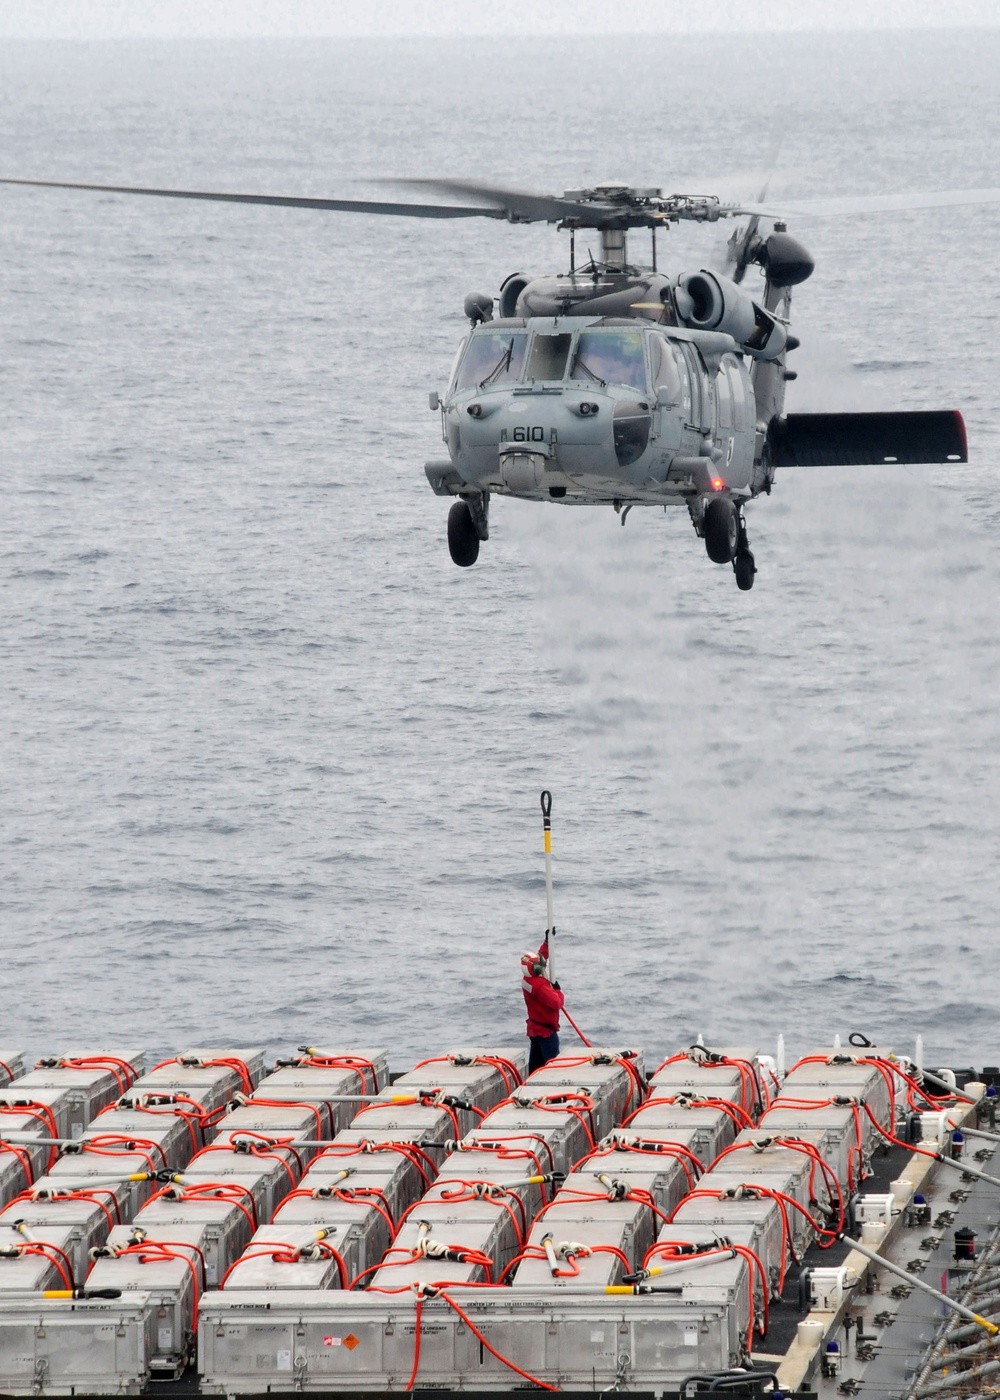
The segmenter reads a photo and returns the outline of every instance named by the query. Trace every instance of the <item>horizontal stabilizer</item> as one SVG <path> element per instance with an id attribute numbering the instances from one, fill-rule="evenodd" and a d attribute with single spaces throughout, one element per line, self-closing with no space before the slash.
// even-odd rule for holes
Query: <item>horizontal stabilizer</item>
<path id="1" fill-rule="evenodd" d="M 965 426 L 959 411 L 944 411 L 796 414 L 772 422 L 769 437 L 771 460 L 778 467 L 903 463 L 908 464 L 966 462 L 967 458 Z"/>

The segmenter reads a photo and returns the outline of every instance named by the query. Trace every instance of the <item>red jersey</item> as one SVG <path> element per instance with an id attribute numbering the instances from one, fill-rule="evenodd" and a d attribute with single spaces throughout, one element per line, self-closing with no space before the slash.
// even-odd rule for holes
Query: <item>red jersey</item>
<path id="1" fill-rule="evenodd" d="M 564 1005 L 564 995 L 544 977 L 531 975 L 526 968 L 522 980 L 522 988 L 527 1010 L 527 1034 L 529 1038 L 544 1038 L 558 1032 L 560 1025 L 559 1014 Z M 543 942 L 538 954 L 539 960 L 546 960 L 548 951 L 547 942 Z"/>

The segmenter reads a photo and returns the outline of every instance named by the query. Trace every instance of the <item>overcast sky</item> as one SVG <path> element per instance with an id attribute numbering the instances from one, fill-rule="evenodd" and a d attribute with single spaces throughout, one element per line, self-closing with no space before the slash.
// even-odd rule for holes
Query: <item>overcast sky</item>
<path id="1" fill-rule="evenodd" d="M 109 38 L 143 36 L 176 37 L 406 35 L 477 34 L 505 32 L 547 33 L 742 31 L 752 29 L 853 29 L 903 27 L 1000 27 L 999 0 L 710 0 L 630 0 L 624 4 L 586 5 L 580 0 L 0 0 L 0 38 Z"/>

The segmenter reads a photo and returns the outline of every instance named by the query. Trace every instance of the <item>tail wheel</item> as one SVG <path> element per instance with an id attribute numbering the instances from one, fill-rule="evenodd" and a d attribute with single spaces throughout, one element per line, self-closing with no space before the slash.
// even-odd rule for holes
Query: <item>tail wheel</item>
<path id="1" fill-rule="evenodd" d="M 750 591 L 753 587 L 756 568 L 753 554 L 748 549 L 738 552 L 733 563 L 737 587 L 742 591 Z"/>
<path id="2" fill-rule="evenodd" d="M 447 528 L 448 542 L 451 558 L 457 566 L 465 568 L 472 566 L 477 561 L 480 547 L 480 538 L 468 505 L 460 499 L 454 503 L 449 512 Z"/>
<path id="3" fill-rule="evenodd" d="M 706 550 L 710 559 L 717 564 L 731 563 L 736 555 L 740 536 L 740 523 L 738 511 L 729 496 L 719 496 L 710 500 L 705 509 L 704 524 L 704 535 Z"/>

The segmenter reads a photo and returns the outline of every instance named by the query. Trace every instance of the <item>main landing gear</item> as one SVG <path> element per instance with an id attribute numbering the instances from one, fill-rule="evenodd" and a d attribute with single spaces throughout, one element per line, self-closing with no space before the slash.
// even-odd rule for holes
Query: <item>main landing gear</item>
<path id="1" fill-rule="evenodd" d="M 744 517 L 735 503 L 727 496 L 718 496 L 711 499 L 705 507 L 703 529 L 706 551 L 713 562 L 721 564 L 732 563 L 738 588 L 742 591 L 749 591 L 753 587 L 756 570 L 754 557 L 749 547 Z"/>
<path id="2" fill-rule="evenodd" d="M 448 544 L 451 558 L 458 567 L 469 568 L 477 561 L 481 542 L 489 539 L 488 515 L 489 493 L 483 492 L 456 500 L 450 509 L 447 525 Z"/>

